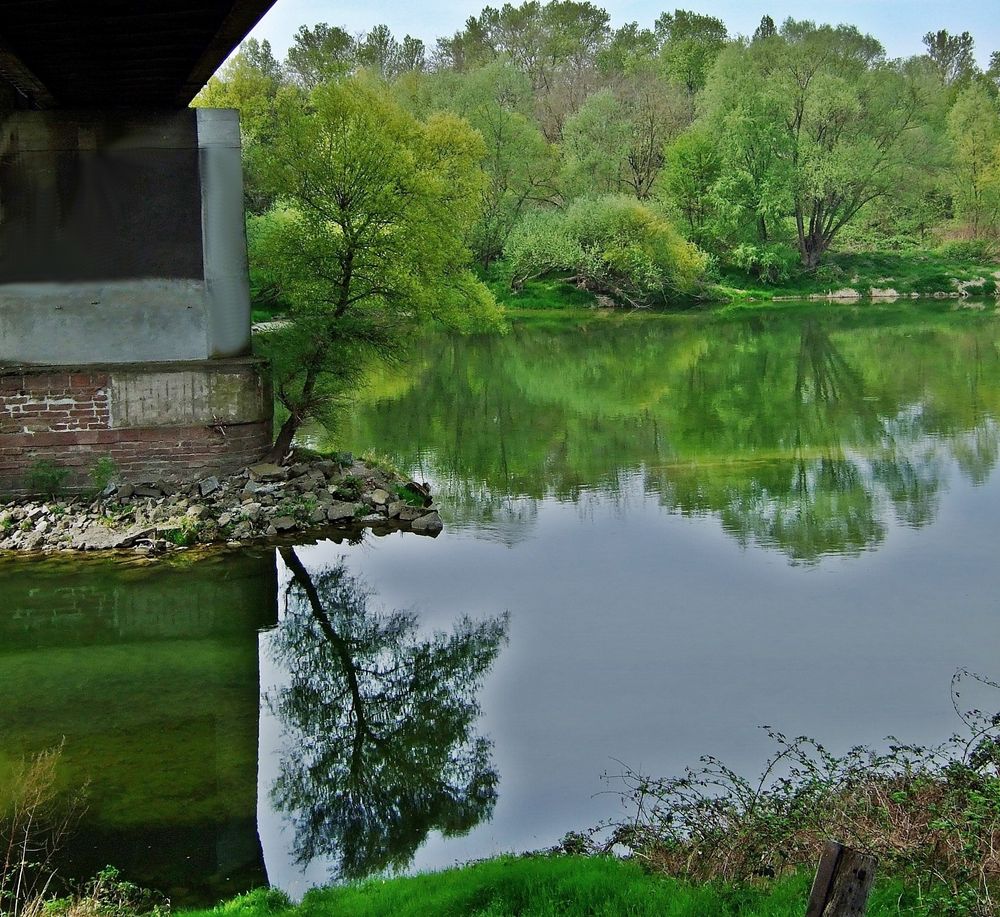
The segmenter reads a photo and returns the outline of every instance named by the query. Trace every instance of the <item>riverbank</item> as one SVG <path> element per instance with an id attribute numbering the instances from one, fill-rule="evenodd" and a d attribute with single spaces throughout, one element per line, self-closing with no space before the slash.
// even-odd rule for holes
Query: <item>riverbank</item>
<path id="1" fill-rule="evenodd" d="M 383 531 L 406 530 L 435 537 L 444 527 L 427 487 L 345 453 L 329 458 L 305 456 L 286 466 L 260 462 L 228 477 L 211 476 L 195 482 L 164 480 L 137 483 L 109 481 L 97 495 L 19 499 L 0 505 L 0 552 L 125 551 L 150 556 L 199 545 L 226 544 L 240 547 L 305 534 L 313 536 L 327 530 L 371 527 Z"/>
<path id="2" fill-rule="evenodd" d="M 802 917 L 812 878 L 804 873 L 755 885 L 731 886 L 707 884 L 697 885 L 645 872 L 638 864 L 609 857 L 559 856 L 500 857 L 439 872 L 318 889 L 308 893 L 300 905 L 293 905 L 281 892 L 266 889 L 252 892 L 207 911 L 186 912 L 186 917 L 221 917 L 234 914 L 243 917 L 495 917 L 547 917 L 581 915 L 648 917 Z M 877 883 L 870 900 L 868 917 L 930 914 L 916 907 L 911 894 L 898 882 Z"/>
<path id="3" fill-rule="evenodd" d="M 1000 291 L 1000 264 L 995 258 L 975 253 L 960 246 L 956 249 L 830 254 L 817 269 L 810 272 L 796 265 L 777 277 L 763 278 L 731 265 L 722 265 L 705 286 L 702 296 L 691 300 L 690 306 L 708 308 L 735 304 L 793 300 L 868 301 L 882 302 L 907 299 L 992 298 Z M 528 310 L 596 308 L 614 306 L 613 301 L 577 287 L 557 275 L 528 281 L 516 292 L 501 280 L 496 279 L 489 285 L 500 303 L 512 311 Z"/>

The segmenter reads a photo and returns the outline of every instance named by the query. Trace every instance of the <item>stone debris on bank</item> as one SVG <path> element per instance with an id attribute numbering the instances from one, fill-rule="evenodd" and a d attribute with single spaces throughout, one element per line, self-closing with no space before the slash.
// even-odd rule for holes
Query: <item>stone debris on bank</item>
<path id="1" fill-rule="evenodd" d="M 209 477 L 191 484 L 165 480 L 141 483 L 109 483 L 97 497 L 54 497 L 43 501 L 23 498 L 0 506 L 0 551 L 123 551 L 152 555 L 193 546 L 224 543 L 234 545 L 251 544 L 334 528 L 400 529 L 436 537 L 444 525 L 425 485 L 407 481 L 349 457 L 345 460 L 313 460 L 282 466 L 259 462 L 227 478 Z"/>

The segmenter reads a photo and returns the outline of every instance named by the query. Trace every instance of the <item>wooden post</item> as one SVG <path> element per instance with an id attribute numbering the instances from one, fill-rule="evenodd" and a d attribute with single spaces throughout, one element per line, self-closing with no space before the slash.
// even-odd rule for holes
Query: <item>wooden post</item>
<path id="1" fill-rule="evenodd" d="M 867 901 L 874 879 L 876 859 L 832 841 L 827 843 L 820 860 L 807 907 L 806 917 L 864 917 L 867 912 Z"/>

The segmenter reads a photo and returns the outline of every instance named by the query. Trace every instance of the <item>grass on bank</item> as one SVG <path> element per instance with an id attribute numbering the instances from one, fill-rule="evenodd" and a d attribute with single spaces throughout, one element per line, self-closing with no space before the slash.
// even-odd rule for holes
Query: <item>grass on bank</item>
<path id="1" fill-rule="evenodd" d="M 971 297 L 997 295 L 1000 267 L 993 258 L 973 257 L 960 249 L 954 253 L 948 250 L 934 251 L 841 253 L 830 255 L 814 272 L 796 268 L 784 279 L 771 284 L 731 267 L 720 270 L 720 293 L 732 300 L 756 300 L 788 296 L 807 296 L 851 289 L 866 297 L 874 291 L 895 290 L 901 297 L 913 294 L 928 295 L 957 292 L 962 284 Z"/>
<path id="2" fill-rule="evenodd" d="M 759 886 L 733 887 L 691 884 L 645 873 L 638 864 L 607 857 L 559 856 L 500 857 L 440 872 L 326 888 L 309 892 L 301 904 L 293 907 L 279 891 L 263 889 L 239 897 L 210 911 L 188 912 L 186 917 L 411 917 L 553 917 L 557 915 L 603 917 L 802 917 L 811 879 L 803 874 Z M 925 914 L 915 909 L 900 884 L 888 882 L 877 885 L 870 902 L 869 917 L 882 917 Z"/>
<path id="3" fill-rule="evenodd" d="M 850 289 L 867 298 L 875 291 L 893 290 L 902 297 L 958 292 L 961 287 L 973 298 L 995 296 L 1000 288 L 1000 263 L 991 257 L 975 257 L 959 248 L 932 251 L 843 253 L 831 255 L 813 272 L 795 266 L 783 279 L 768 283 L 731 265 L 724 265 L 719 270 L 716 283 L 707 287 L 703 302 L 692 301 L 691 305 L 715 306 L 725 304 L 769 301 L 776 297 L 806 297 Z M 509 310 L 520 311 L 588 309 L 598 305 L 598 299 L 590 292 L 579 288 L 558 275 L 527 281 L 519 291 L 512 290 L 498 275 L 488 283 L 498 301 Z"/>

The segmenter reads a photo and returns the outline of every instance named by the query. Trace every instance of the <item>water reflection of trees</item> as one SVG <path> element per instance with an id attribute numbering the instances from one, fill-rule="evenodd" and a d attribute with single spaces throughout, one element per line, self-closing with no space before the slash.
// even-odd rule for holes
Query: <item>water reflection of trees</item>
<path id="1" fill-rule="evenodd" d="M 452 632 L 420 637 L 415 616 L 401 611 L 381 612 L 372 607 L 372 595 L 339 564 L 310 575 L 291 547 L 280 550 L 291 574 L 286 615 L 275 636 L 276 656 L 288 673 L 288 684 L 268 699 L 287 731 L 287 750 L 272 796 L 278 808 L 290 814 L 295 830 L 294 853 L 302 864 L 321 856 L 332 859 L 336 875 L 349 879 L 408 864 L 430 830 L 448 835 L 463 834 L 491 814 L 497 797 L 497 774 L 492 764 L 492 744 L 475 729 L 480 710 L 477 694 L 507 635 L 506 616 L 478 623 L 462 618 Z"/>
<path id="2" fill-rule="evenodd" d="M 829 553 L 855 553 L 883 542 L 890 520 L 917 527 L 934 519 L 952 460 L 969 481 L 982 484 L 997 464 L 1000 440 L 995 419 L 1000 411 L 1000 373 L 995 322 L 962 323 L 932 314 L 881 324 L 860 311 L 850 320 L 843 311 L 833 316 L 756 318 L 748 322 L 604 322 L 595 330 L 522 330 L 506 338 L 471 341 L 439 337 L 426 343 L 423 376 L 404 393 L 372 398 L 353 418 L 352 439 L 391 452 L 402 465 L 414 462 L 407 443 L 419 440 L 424 471 L 446 490 L 446 502 L 460 508 L 453 522 L 488 519 L 512 500 L 537 501 L 548 495 L 577 502 L 588 489 L 610 495 L 642 469 L 646 490 L 659 494 L 672 512 L 715 515 L 738 541 L 773 546 L 797 560 L 815 560 Z"/>

